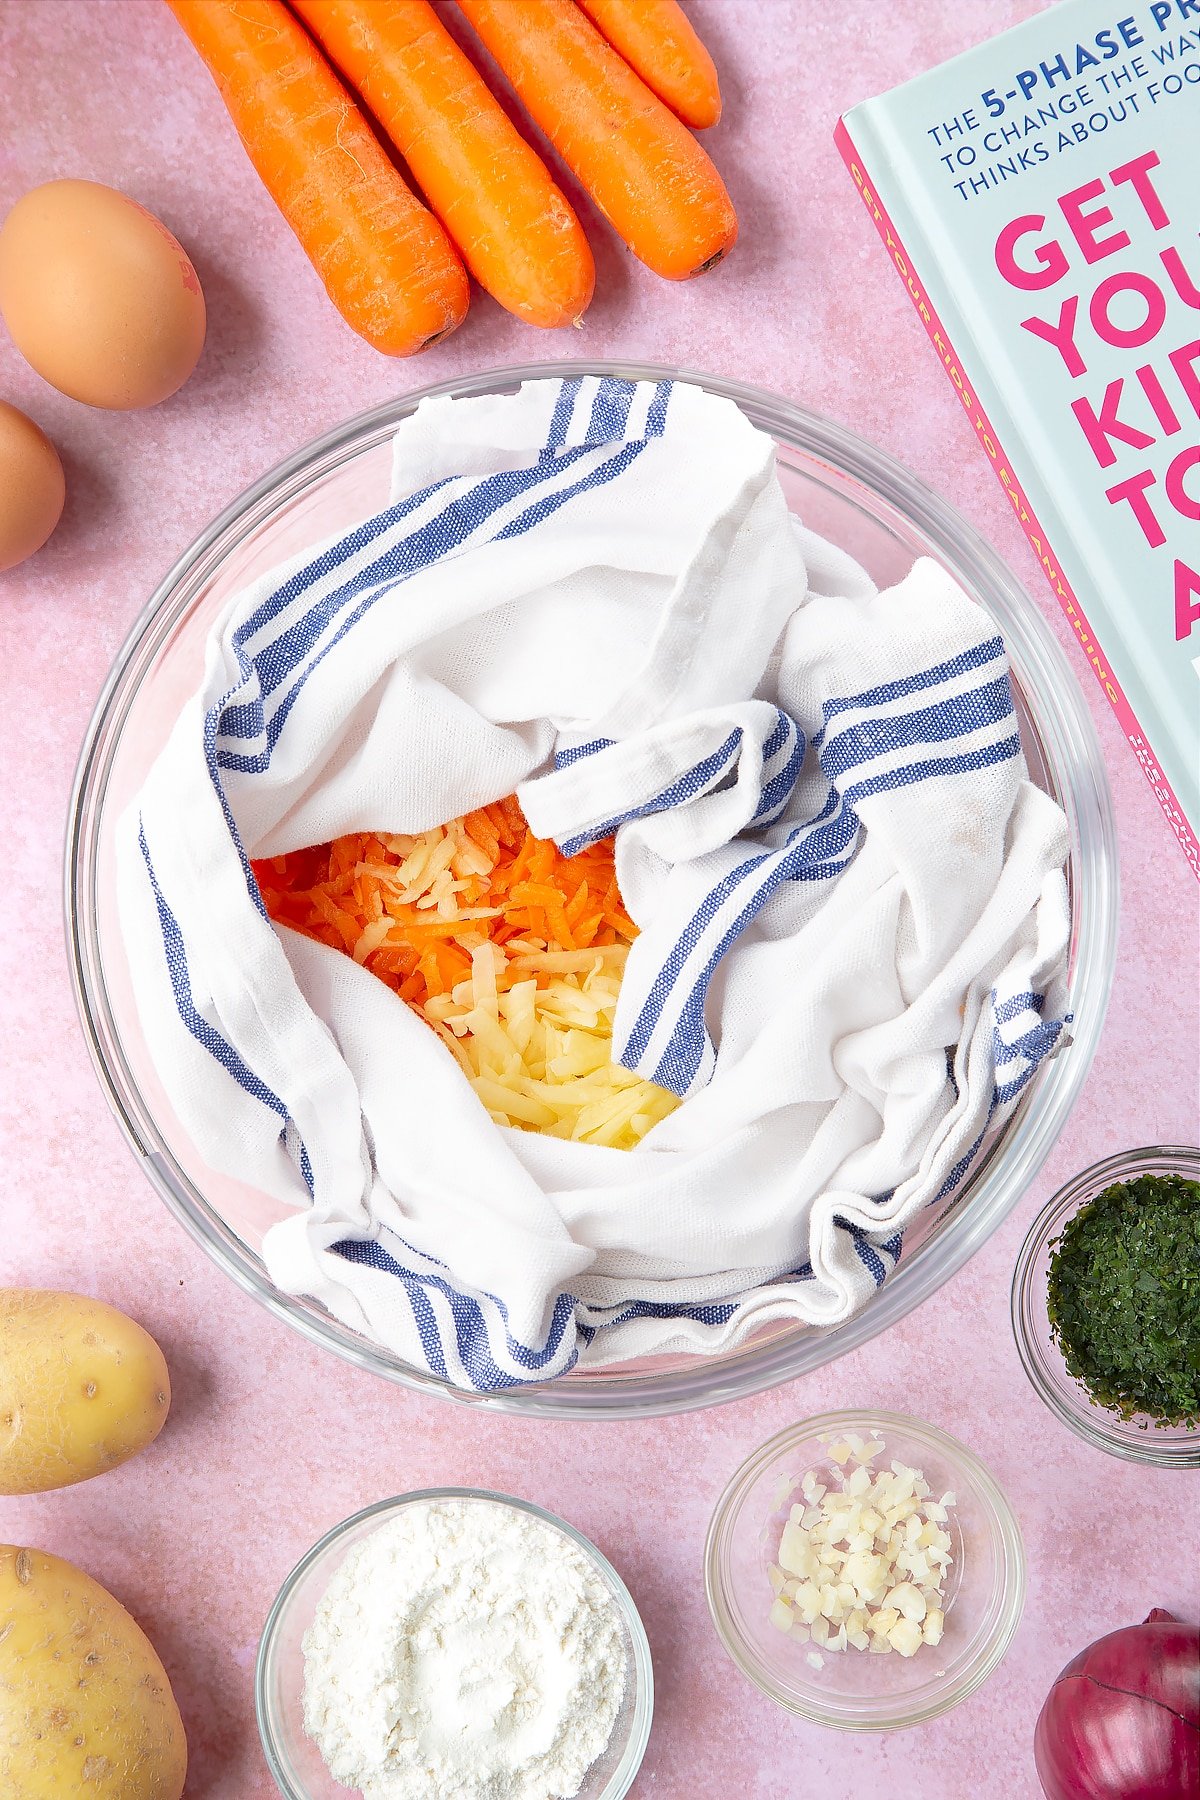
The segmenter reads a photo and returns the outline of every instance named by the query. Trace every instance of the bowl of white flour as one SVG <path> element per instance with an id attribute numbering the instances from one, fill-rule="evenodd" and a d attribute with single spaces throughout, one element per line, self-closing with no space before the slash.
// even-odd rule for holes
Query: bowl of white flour
<path id="1" fill-rule="evenodd" d="M 266 1760 L 287 1800 L 330 1800 L 357 1794 L 371 1800 L 620 1800 L 630 1789 L 647 1746 L 653 1709 L 653 1676 L 645 1630 L 627 1588 L 601 1553 L 569 1524 L 525 1501 L 481 1490 L 436 1488 L 385 1500 L 350 1517 L 319 1541 L 287 1578 L 264 1627 L 256 1675 L 257 1714 Z"/>

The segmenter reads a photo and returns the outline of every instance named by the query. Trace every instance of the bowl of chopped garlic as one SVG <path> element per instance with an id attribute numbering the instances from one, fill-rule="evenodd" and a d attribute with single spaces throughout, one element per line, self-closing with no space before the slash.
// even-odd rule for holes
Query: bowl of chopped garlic
<path id="1" fill-rule="evenodd" d="M 928 1423 L 894 1413 L 845 1411 L 815 1416 L 781 1432 L 747 1459 L 724 1490 L 713 1515 L 704 1556 L 709 1607 L 722 1644 L 741 1671 L 780 1706 L 822 1725 L 849 1731 L 885 1731 L 921 1723 L 947 1712 L 976 1690 L 1003 1658 L 1020 1622 L 1025 1592 L 1025 1557 L 1016 1517 L 990 1472 L 966 1446 Z"/>
<path id="2" fill-rule="evenodd" d="M 1115 957 L 1117 866 L 1112 802 L 1089 710 L 1051 630 L 1003 563 L 957 514 L 894 460 L 836 424 L 745 384 L 650 365 L 577 362 L 494 370 L 414 392 L 349 421 L 266 474 L 207 528 L 167 576 L 128 636 L 99 699 L 82 752 L 70 812 L 66 862 L 67 933 L 75 990 L 86 1039 L 107 1098 L 145 1172 L 175 1216 L 234 1281 L 294 1329 L 353 1363 L 420 1391 L 495 1410 L 584 1419 L 667 1413 L 715 1404 L 795 1379 L 863 1343 L 922 1303 L 982 1245 L 1030 1186 L 1070 1113 L 1090 1065 L 1104 1016 Z M 607 1365 L 587 1358 L 560 1377 L 475 1393 L 400 1359 L 315 1299 L 278 1290 L 261 1255 L 264 1236 L 290 1209 L 282 1198 L 209 1166 L 167 1098 L 141 1024 L 117 915 L 117 825 L 200 682 L 212 622 L 247 585 L 307 547 L 388 504 L 394 432 L 425 397 L 493 395 L 564 372 L 655 379 L 680 375 L 733 402 L 777 443 L 777 467 L 789 506 L 807 525 L 854 556 L 881 586 L 897 581 L 920 556 L 934 557 L 995 620 L 1007 646 L 1022 743 L 1031 778 L 1063 807 L 1070 827 L 1070 1045 L 1038 1066 L 1014 1112 L 981 1143 L 966 1179 L 906 1228 L 901 1261 L 866 1307 L 834 1330 L 777 1321 L 716 1355 L 673 1354 Z M 477 912 L 495 911 L 523 852 L 517 839 L 488 844 L 468 898 Z M 609 908 L 612 942 L 599 935 L 601 975 L 560 977 L 597 990 L 568 998 L 607 1018 L 624 947 L 621 919 Z M 320 935 L 305 869 L 287 867 L 266 897 L 278 917 Z M 449 971 L 443 993 L 425 1000 L 425 1017 L 462 1061 L 468 1054 L 456 991 L 473 971 Z M 632 1115 L 634 1136 L 654 1123 L 654 1111 L 632 1092 L 619 1098 Z M 581 1040 L 580 1059 L 563 1066 L 572 1078 L 589 1070 L 592 1046 Z M 406 999 L 410 967 L 400 959 L 390 974 Z M 435 881 L 413 908 L 441 904 Z M 388 850 L 400 867 L 413 852 L 403 844 Z M 543 882 L 553 901 L 554 867 Z"/>

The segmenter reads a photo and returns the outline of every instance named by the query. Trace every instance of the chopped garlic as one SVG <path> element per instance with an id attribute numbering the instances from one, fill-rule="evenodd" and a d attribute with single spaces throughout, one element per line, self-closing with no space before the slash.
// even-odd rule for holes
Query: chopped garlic
<path id="1" fill-rule="evenodd" d="M 779 1513 L 798 1489 L 806 1504 L 792 1503 L 768 1577 L 775 1599 L 769 1618 L 779 1629 L 836 1654 L 848 1649 L 913 1656 L 923 1643 L 938 1645 L 944 1632 L 943 1587 L 952 1558 L 952 1536 L 945 1528 L 956 1499 L 951 1491 L 935 1501 L 921 1472 L 894 1458 L 886 1469 L 871 1467 L 886 1449 L 882 1441 L 848 1434 L 827 1447 L 832 1468 L 808 1471 L 797 1481 L 785 1477 L 777 1492 L 775 1511 Z"/>
<path id="2" fill-rule="evenodd" d="M 913 1655 L 922 1643 L 922 1633 L 920 1625 L 911 1619 L 903 1618 L 888 1632 L 888 1643 L 903 1656 L 908 1657 Z"/>
<path id="3" fill-rule="evenodd" d="M 883 1452 L 884 1446 L 881 1440 L 874 1438 L 864 1445 L 860 1445 L 853 1453 L 855 1462 L 861 1464 L 868 1465 L 879 1455 Z"/>
<path id="4" fill-rule="evenodd" d="M 894 1606 L 904 1618 L 920 1622 L 925 1616 L 928 1607 L 922 1594 L 912 1583 L 902 1583 L 893 1588 L 885 1599 L 885 1606 Z"/>
<path id="5" fill-rule="evenodd" d="M 777 1511 L 783 1506 L 793 1490 L 794 1484 L 785 1473 L 780 1478 L 777 1484 L 771 1510 Z"/>

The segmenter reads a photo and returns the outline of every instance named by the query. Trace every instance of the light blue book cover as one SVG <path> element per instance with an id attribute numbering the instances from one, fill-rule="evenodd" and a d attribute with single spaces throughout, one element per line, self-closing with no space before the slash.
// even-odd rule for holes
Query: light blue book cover
<path id="1" fill-rule="evenodd" d="M 845 115 L 836 130 L 839 148 L 1018 517 L 1193 867 L 1200 873 L 1200 205 L 1200 0 L 1063 0 L 1020 26 Z"/>

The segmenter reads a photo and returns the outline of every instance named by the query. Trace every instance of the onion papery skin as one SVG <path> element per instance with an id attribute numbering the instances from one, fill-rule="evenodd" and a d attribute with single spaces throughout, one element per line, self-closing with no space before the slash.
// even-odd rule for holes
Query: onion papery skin
<path id="1" fill-rule="evenodd" d="M 1047 1800 L 1194 1800 L 1200 1792 L 1200 1631 L 1157 1608 L 1143 1624 L 1119 1629 L 1096 1641 L 1067 1664 L 1056 1680 L 1039 1715 L 1034 1736 L 1035 1765 Z"/>

